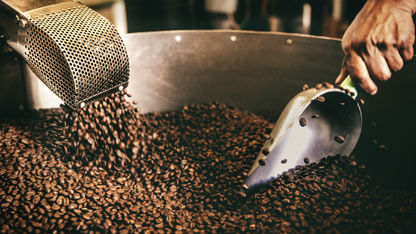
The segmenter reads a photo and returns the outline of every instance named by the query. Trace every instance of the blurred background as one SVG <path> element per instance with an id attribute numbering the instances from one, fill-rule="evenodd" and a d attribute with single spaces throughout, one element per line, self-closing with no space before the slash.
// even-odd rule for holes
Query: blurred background
<path id="1" fill-rule="evenodd" d="M 104 15 L 114 23 L 121 33 L 142 32 L 168 30 L 226 29 L 283 32 L 300 33 L 341 38 L 345 30 L 364 4 L 366 0 L 356 0 L 352 1 L 342 0 L 150 0 L 84 0 L 83 2 Z"/>

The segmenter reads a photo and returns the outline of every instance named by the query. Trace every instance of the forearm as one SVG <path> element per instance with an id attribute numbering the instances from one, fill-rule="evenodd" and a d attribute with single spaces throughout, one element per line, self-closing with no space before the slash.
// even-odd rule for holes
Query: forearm
<path id="1" fill-rule="evenodd" d="M 395 6 L 394 7 L 395 9 L 400 8 L 402 9 L 400 10 L 410 11 L 413 16 L 416 12 L 416 0 L 367 0 L 366 5 L 373 5 L 371 6 L 378 5 L 383 5 L 387 7 Z M 371 8 L 375 8 L 373 7 L 368 7 Z"/>

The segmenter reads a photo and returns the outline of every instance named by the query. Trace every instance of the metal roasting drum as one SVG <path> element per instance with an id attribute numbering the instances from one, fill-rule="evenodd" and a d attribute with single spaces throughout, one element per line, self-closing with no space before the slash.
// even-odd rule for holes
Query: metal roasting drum
<path id="1" fill-rule="evenodd" d="M 248 110 L 275 121 L 291 98 L 302 90 L 303 84 L 314 85 L 323 81 L 333 82 L 338 73 L 343 55 L 339 40 L 329 38 L 295 34 L 236 31 L 210 31 L 178 31 L 135 33 L 122 35 L 130 61 L 130 75 L 128 91 L 139 102 L 141 113 L 171 111 L 179 109 L 185 105 L 207 103 L 216 101 Z M 412 107 L 415 101 L 414 93 L 416 68 L 416 59 L 405 63 L 403 70 L 393 74 L 391 80 L 381 84 L 377 95 L 370 97 L 359 95 L 365 99 L 365 105 L 361 106 L 362 116 L 362 130 L 360 138 L 352 153 L 374 171 L 376 177 L 381 183 L 415 191 L 416 174 L 415 139 L 416 126 Z M 0 65 L 0 71 L 4 71 L 0 77 L 0 104 L 18 100 L 19 96 L 7 92 L 10 86 L 2 85 L 6 81 L 10 83 L 19 79 L 19 75 L 3 67 L 19 69 L 19 62 L 5 57 Z M 47 90 L 33 96 L 31 108 L 48 108 L 59 107 L 59 102 L 52 101 L 53 93 Z M 23 73 L 25 80 L 39 80 L 32 74 Z M 29 87 L 28 92 L 37 93 Z M 384 149 L 380 149 L 379 145 L 385 145 Z M 7 79 L 10 75 L 15 79 Z"/>
<path id="2" fill-rule="evenodd" d="M 128 90 L 139 103 L 142 113 L 158 111 L 171 111 L 179 109 L 184 105 L 206 103 L 217 101 L 242 108 L 259 114 L 275 121 L 293 96 L 300 92 L 304 83 L 311 86 L 324 81 L 333 82 L 338 74 L 343 55 L 339 39 L 284 33 L 273 33 L 238 31 L 170 31 L 166 32 L 138 33 L 123 35 L 131 62 L 131 77 Z M 359 98 L 364 98 L 365 103 L 361 108 L 363 118 L 360 138 L 352 153 L 372 169 L 380 184 L 415 191 L 416 172 L 415 141 L 416 124 L 414 118 L 416 114 L 411 107 L 415 101 L 414 93 L 416 68 L 416 59 L 405 63 L 403 70 L 393 74 L 391 80 L 379 84 L 379 93 L 370 97 L 360 93 Z M 384 149 L 378 146 L 385 145 Z"/>
<path id="3" fill-rule="evenodd" d="M 106 19 L 95 11 L 76 1 L 54 0 L 29 1 L 23 0 L 1 0 L 0 5 L 0 32 L 5 36 L 8 45 L 20 54 L 25 60 L 31 69 L 43 83 L 67 105 L 72 108 L 76 109 L 97 98 L 127 86 L 129 77 L 129 62 L 125 46 L 115 27 Z"/>

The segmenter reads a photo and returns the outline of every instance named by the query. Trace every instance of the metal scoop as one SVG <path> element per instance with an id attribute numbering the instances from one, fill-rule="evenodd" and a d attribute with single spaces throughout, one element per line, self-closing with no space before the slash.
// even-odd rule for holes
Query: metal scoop
<path id="1" fill-rule="evenodd" d="M 331 155 L 349 155 L 354 148 L 360 136 L 362 125 L 362 116 L 360 107 L 355 99 L 357 92 L 353 85 L 351 78 L 347 77 L 339 88 L 311 88 L 297 94 L 286 106 L 276 123 L 274 128 L 270 134 L 271 138 L 265 143 L 248 174 L 248 178 L 243 186 L 246 191 L 268 183 L 279 176 L 283 173 L 299 165 L 304 165 L 316 162 L 325 157 Z"/>
<path id="2" fill-rule="evenodd" d="M 42 82 L 70 107 L 76 109 L 97 98 L 126 87 L 129 79 L 129 62 L 125 46 L 115 27 L 105 18 L 93 10 L 78 2 L 70 0 L 40 0 L 36 1 L 18 0 L 0 0 L 0 32 L 6 37 L 8 45 L 19 53 L 26 61 L 29 66 Z"/>

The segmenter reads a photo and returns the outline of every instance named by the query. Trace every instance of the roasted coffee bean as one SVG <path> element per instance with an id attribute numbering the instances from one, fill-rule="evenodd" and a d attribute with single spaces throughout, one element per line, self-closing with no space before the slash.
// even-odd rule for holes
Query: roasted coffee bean
<path id="1" fill-rule="evenodd" d="M 325 102 L 325 97 L 321 96 L 320 96 L 315 99 L 315 100 L 322 103 Z"/>
<path id="2" fill-rule="evenodd" d="M 328 82 L 324 82 L 325 87 L 330 89 L 335 87 L 334 86 L 334 85 Z"/>
<path id="3" fill-rule="evenodd" d="M 75 209 L 77 206 L 77 204 L 73 203 L 72 203 L 67 207 L 70 209 Z"/>
<path id="4" fill-rule="evenodd" d="M 320 89 L 324 86 L 320 83 L 319 83 L 315 85 L 316 90 L 317 89 Z"/>
<path id="5" fill-rule="evenodd" d="M 416 208 L 414 195 L 401 191 L 386 190 L 374 183 L 369 170 L 357 158 L 341 156 L 327 157 L 319 162 L 297 167 L 288 171 L 267 185 L 251 192 L 244 182 L 253 162 L 268 139 L 265 135 L 273 129 L 274 123 L 254 114 L 235 107 L 217 103 L 187 106 L 173 112 L 139 114 L 127 100 L 123 91 L 95 102 L 77 111 L 54 109 L 32 111 L 22 118 L 0 121 L 0 233 L 128 233 L 246 233 L 380 233 L 388 231 L 410 233 L 415 230 L 414 217 Z"/>
<path id="6" fill-rule="evenodd" d="M 263 149 L 262 152 L 262 154 L 266 156 L 270 153 L 269 149 Z"/>
<path id="7" fill-rule="evenodd" d="M 287 159 L 284 159 L 280 161 L 282 162 L 280 163 L 285 164 L 287 161 Z"/>
<path id="8" fill-rule="evenodd" d="M 304 84 L 302 88 L 303 91 L 307 90 L 308 88 L 309 90 L 309 86 L 306 84 Z"/>
<path id="9" fill-rule="evenodd" d="M 336 141 L 339 143 L 344 143 L 345 140 L 344 137 L 340 136 L 336 136 L 335 138 L 335 142 Z"/>
<path id="10" fill-rule="evenodd" d="M 319 118 L 321 116 L 319 114 L 315 113 L 310 117 L 315 118 Z"/>
<path id="11" fill-rule="evenodd" d="M 304 163 L 307 164 L 311 163 L 310 162 L 310 159 L 306 157 L 304 159 Z"/>
<path id="12" fill-rule="evenodd" d="M 307 122 L 305 118 L 300 118 L 299 121 L 299 123 L 301 127 L 305 127 L 307 124 Z"/>
<path id="13" fill-rule="evenodd" d="M 266 164 L 264 160 L 260 159 L 259 158 L 258 162 L 260 166 L 265 166 Z"/>

